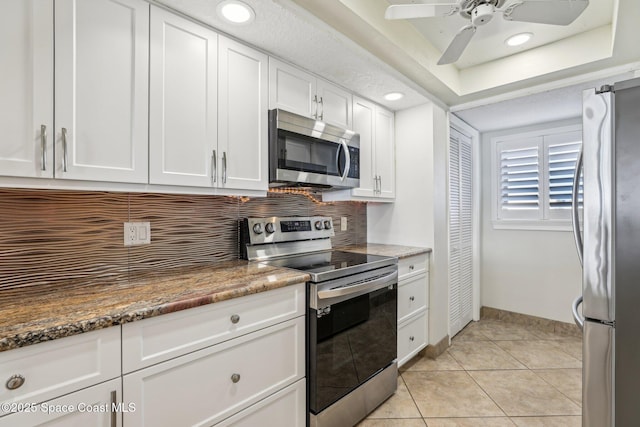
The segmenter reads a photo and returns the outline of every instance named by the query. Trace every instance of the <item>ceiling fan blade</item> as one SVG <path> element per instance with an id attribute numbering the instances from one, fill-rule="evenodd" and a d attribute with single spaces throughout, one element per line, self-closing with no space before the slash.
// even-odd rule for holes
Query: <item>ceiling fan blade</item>
<path id="1" fill-rule="evenodd" d="M 449 64 L 457 61 L 464 51 L 475 33 L 476 29 L 475 25 L 467 25 L 458 32 L 441 57 L 437 64 L 440 65 Z"/>
<path id="2" fill-rule="evenodd" d="M 385 14 L 385 19 L 391 20 L 402 19 L 423 18 L 445 16 L 451 15 L 459 10 L 459 5 L 451 0 L 447 0 L 446 2 L 440 2 L 436 4 L 412 4 L 392 5 L 387 8 Z"/>
<path id="3" fill-rule="evenodd" d="M 589 4 L 589 0 L 519 0 L 508 5 L 504 10 L 503 15 L 506 20 L 525 22 L 538 23 L 557 25 L 569 25 L 584 11 Z"/>

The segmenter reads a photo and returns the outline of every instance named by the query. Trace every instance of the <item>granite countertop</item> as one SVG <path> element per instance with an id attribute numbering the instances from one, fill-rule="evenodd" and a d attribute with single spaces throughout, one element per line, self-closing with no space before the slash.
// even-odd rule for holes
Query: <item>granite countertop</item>
<path id="1" fill-rule="evenodd" d="M 124 284 L 105 283 L 88 285 L 81 283 L 39 286 L 34 288 L 0 292 L 0 351 L 3 351 L 99 329 L 256 293 L 307 281 L 310 277 L 306 273 L 244 261 L 230 261 L 207 267 L 188 268 L 143 275 Z"/>
<path id="2" fill-rule="evenodd" d="M 381 244 L 371 243 L 366 243 L 368 244 L 346 246 L 338 249 L 345 251 L 363 253 L 376 255 L 396 257 L 400 259 L 420 254 L 429 253 L 433 250 L 430 248 L 396 245 Z"/>

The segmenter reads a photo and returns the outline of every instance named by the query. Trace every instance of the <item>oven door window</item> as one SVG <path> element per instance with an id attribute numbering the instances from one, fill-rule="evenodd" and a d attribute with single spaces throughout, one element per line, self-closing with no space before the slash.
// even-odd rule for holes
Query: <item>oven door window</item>
<path id="1" fill-rule="evenodd" d="M 315 173 L 326 175 L 340 176 L 344 171 L 346 157 L 341 145 L 327 141 L 292 133 L 281 129 L 278 132 L 278 168 L 283 169 Z"/>
<path id="2" fill-rule="evenodd" d="M 313 413 L 318 413 L 369 379 L 376 373 L 390 364 L 396 358 L 397 338 L 397 286 L 392 284 L 391 289 L 385 288 L 331 306 L 328 312 L 320 310 L 320 317 L 317 310 L 310 309 L 310 408 Z"/>

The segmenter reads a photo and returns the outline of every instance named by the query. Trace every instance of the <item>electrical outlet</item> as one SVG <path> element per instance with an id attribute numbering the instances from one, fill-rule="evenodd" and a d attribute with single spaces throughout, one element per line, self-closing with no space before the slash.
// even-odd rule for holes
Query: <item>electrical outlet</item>
<path id="1" fill-rule="evenodd" d="M 341 226 L 341 231 L 347 231 L 348 228 L 347 217 L 341 217 L 341 222 L 340 220 Z"/>
<path id="2" fill-rule="evenodd" d="M 139 245 L 150 244 L 150 222 L 124 222 L 124 246 L 130 246 Z"/>

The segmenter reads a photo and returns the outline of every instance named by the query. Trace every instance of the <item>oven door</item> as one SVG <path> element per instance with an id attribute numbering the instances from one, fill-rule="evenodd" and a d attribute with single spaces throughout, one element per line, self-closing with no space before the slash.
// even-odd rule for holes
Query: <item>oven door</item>
<path id="1" fill-rule="evenodd" d="M 297 120 L 295 124 L 281 121 L 284 112 L 273 109 L 270 113 L 269 148 L 269 179 L 272 186 L 297 184 L 302 185 L 311 185 L 341 188 L 354 188 L 359 186 L 359 135 L 349 131 L 326 133 L 326 127 L 324 123 L 302 117 L 289 114 L 283 116 L 291 121 Z"/>
<path id="2" fill-rule="evenodd" d="M 396 359 L 397 337 L 397 271 L 352 285 L 339 284 L 342 279 L 331 281 L 338 285 L 328 289 L 326 284 L 312 284 L 310 291 L 316 303 L 309 307 L 309 364 L 310 410 L 313 414 L 317 414 L 365 382 L 377 373 L 388 366 Z M 371 289 L 367 290 L 362 286 L 371 283 Z"/>

